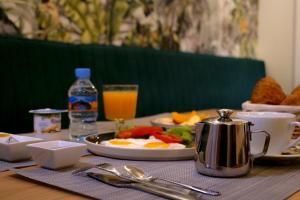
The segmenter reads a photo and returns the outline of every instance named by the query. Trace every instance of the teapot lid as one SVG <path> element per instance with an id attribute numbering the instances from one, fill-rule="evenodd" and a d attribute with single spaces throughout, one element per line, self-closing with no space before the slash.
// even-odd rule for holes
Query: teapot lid
<path id="1" fill-rule="evenodd" d="M 219 117 L 217 118 L 210 118 L 203 121 L 205 122 L 218 125 L 218 124 L 233 125 L 239 125 L 249 123 L 248 121 L 240 119 L 234 118 L 229 117 L 233 114 L 233 110 L 229 109 L 220 109 L 216 111 L 219 115 Z"/>

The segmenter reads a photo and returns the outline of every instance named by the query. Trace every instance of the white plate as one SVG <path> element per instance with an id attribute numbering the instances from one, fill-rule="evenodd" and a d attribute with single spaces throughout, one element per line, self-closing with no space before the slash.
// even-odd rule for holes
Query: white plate
<path id="1" fill-rule="evenodd" d="M 99 143 L 103 140 L 113 139 L 114 133 L 107 133 L 105 134 L 101 134 L 89 136 L 85 137 L 85 142 L 87 145 L 88 150 L 97 155 L 109 157 L 122 159 L 137 160 L 186 160 L 194 158 L 194 148 L 176 149 L 137 149 L 123 148 L 104 146 Z"/>
<path id="2" fill-rule="evenodd" d="M 153 120 L 151 120 L 151 124 L 154 126 L 157 126 L 169 129 L 169 128 L 173 128 L 181 126 L 182 126 L 184 125 L 176 124 L 174 123 L 171 117 L 164 117 L 160 118 L 157 118 Z M 194 127 L 194 125 L 189 125 L 192 127 Z M 186 126 L 185 124 L 184 126 Z"/>
<path id="3" fill-rule="evenodd" d="M 265 111 L 282 112 L 296 113 L 300 113 L 300 106 L 282 105 L 276 105 L 260 104 L 256 104 L 249 102 L 251 101 L 247 101 L 242 104 L 242 109 L 248 111 Z"/>

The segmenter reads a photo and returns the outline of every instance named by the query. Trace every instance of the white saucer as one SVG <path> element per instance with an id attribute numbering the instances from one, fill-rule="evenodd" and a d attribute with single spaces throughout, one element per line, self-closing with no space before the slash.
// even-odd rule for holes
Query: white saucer
<path id="1" fill-rule="evenodd" d="M 282 161 L 293 160 L 300 159 L 300 153 L 299 154 L 283 155 L 281 154 L 267 155 L 264 156 L 258 159 L 262 160 L 267 160 Z"/>

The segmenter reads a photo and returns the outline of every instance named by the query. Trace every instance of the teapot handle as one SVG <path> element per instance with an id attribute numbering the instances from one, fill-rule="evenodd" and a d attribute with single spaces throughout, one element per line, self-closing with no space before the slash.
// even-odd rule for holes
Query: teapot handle
<path id="1" fill-rule="evenodd" d="M 267 153 L 270 141 L 270 135 L 267 131 L 263 130 L 254 130 L 256 131 L 252 131 L 251 135 L 253 133 L 264 133 L 266 137 L 265 140 L 263 150 L 262 152 L 255 154 L 251 154 L 252 161 L 253 160 L 255 159 L 263 156 Z"/>

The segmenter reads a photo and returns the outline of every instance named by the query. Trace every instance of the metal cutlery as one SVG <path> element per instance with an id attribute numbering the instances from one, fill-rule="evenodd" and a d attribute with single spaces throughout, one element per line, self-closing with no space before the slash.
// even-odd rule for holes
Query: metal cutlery
<path id="1" fill-rule="evenodd" d="M 151 187 L 155 187 L 162 190 L 170 192 L 170 193 L 179 192 L 187 194 L 193 193 L 193 191 L 187 189 L 183 189 L 173 188 L 169 185 L 164 184 L 160 183 L 152 182 L 141 180 L 127 176 L 118 171 L 116 168 L 109 163 L 102 163 L 102 164 L 86 166 L 73 171 L 72 174 L 75 175 L 82 175 L 82 173 L 88 174 L 87 170 L 94 168 L 102 170 L 110 173 L 115 175 L 120 178 L 124 180 L 136 183 L 144 184 L 143 185 Z"/>
<path id="2" fill-rule="evenodd" d="M 86 173 L 84 172 L 92 168 L 97 168 L 97 165 L 91 165 L 93 166 L 89 165 L 91 166 L 86 166 L 77 168 L 72 171 L 72 175 L 78 176 L 76 175 L 82 175 L 82 173 Z"/>
<path id="3" fill-rule="evenodd" d="M 146 181 L 160 180 L 174 184 L 194 191 L 199 192 L 203 194 L 215 196 L 219 196 L 220 194 L 220 192 L 206 189 L 194 186 L 189 185 L 174 181 L 169 180 L 162 178 L 157 177 L 153 177 L 149 175 L 147 175 L 141 170 L 133 166 L 127 165 L 125 165 L 124 168 L 130 176 L 135 178 L 136 179 Z"/>
<path id="4" fill-rule="evenodd" d="M 72 175 L 77 175 L 81 174 L 81 173 L 93 168 L 95 168 L 103 170 L 113 174 L 121 178 L 128 179 L 131 181 L 130 177 L 126 177 L 126 176 L 121 174 L 117 169 L 110 164 L 108 163 L 103 163 L 95 165 L 90 165 L 82 167 L 77 169 L 72 172 Z"/>
<path id="5" fill-rule="evenodd" d="M 146 183 L 133 181 L 122 178 L 115 176 L 97 173 L 91 172 L 87 172 L 87 175 L 102 182 L 112 185 L 116 187 L 134 188 L 137 189 L 157 195 L 170 199 L 179 200 L 193 200 L 200 199 L 196 196 L 188 193 L 183 193 L 179 191 L 175 190 L 171 190 L 168 188 L 164 188 L 151 183 L 152 184 Z"/>

